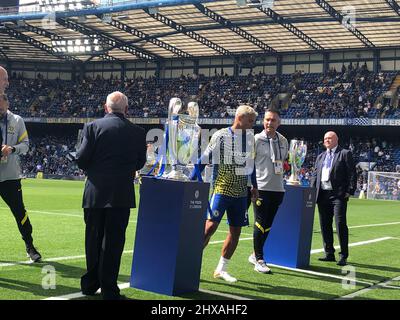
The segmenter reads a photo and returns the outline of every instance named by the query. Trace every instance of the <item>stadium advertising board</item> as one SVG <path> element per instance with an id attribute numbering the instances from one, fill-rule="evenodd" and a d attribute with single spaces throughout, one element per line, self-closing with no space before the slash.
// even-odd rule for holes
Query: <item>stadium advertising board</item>
<path id="1" fill-rule="evenodd" d="M 310 125 L 319 126 L 400 126 L 400 119 L 371 119 L 365 118 L 343 119 L 306 119 L 302 118 L 296 119 L 289 119 L 285 118 L 281 120 L 283 125 L 296 126 L 306 126 Z M 95 118 L 24 118 L 25 122 L 54 123 L 86 123 L 95 120 Z M 226 118 L 222 119 L 212 118 L 199 118 L 199 124 L 212 125 L 230 125 L 234 118 Z M 129 118 L 133 123 L 140 124 L 151 124 L 156 125 L 165 123 L 165 118 Z M 259 119 L 256 121 L 256 125 L 262 125 L 263 121 Z"/>

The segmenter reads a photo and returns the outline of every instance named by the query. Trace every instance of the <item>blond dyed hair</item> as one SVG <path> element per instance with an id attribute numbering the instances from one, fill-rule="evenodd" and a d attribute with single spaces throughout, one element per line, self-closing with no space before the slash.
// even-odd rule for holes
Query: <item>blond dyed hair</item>
<path id="1" fill-rule="evenodd" d="M 235 117 L 238 117 L 243 115 L 246 116 L 252 115 L 256 117 L 258 116 L 258 114 L 251 106 L 247 105 L 240 105 L 237 109 L 235 115 Z"/>

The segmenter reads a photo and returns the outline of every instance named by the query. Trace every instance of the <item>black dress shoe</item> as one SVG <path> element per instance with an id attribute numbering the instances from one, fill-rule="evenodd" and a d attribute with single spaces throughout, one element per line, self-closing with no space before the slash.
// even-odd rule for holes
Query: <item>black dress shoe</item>
<path id="1" fill-rule="evenodd" d="M 89 290 L 81 290 L 83 295 L 90 296 L 95 296 L 96 294 L 97 290 L 93 291 Z"/>
<path id="2" fill-rule="evenodd" d="M 324 257 L 322 257 L 318 259 L 319 261 L 330 262 L 335 262 L 336 260 L 334 255 L 327 255 Z"/>
<path id="3" fill-rule="evenodd" d="M 340 259 L 337 263 L 338 266 L 343 266 L 347 265 L 347 259 L 345 258 L 340 258 Z"/>
<path id="4" fill-rule="evenodd" d="M 88 285 L 84 284 L 83 285 L 81 280 L 81 290 L 82 294 L 86 295 L 87 296 L 92 296 L 96 295 L 97 291 L 99 290 L 100 286 L 92 285 Z"/>

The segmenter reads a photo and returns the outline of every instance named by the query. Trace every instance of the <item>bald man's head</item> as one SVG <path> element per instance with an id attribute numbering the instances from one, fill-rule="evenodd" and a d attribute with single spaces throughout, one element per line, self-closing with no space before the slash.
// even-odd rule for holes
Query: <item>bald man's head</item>
<path id="1" fill-rule="evenodd" d="M 118 91 L 115 91 L 107 96 L 106 105 L 107 111 L 109 112 L 126 114 L 127 113 L 128 103 L 128 99 L 126 95 Z"/>
<path id="2" fill-rule="evenodd" d="M 327 149 L 331 149 L 335 148 L 338 144 L 338 137 L 336 133 L 332 131 L 328 131 L 330 132 L 326 132 L 324 136 L 324 145 Z"/>
<path id="3" fill-rule="evenodd" d="M 9 85 L 8 79 L 8 75 L 7 70 L 0 66 L 0 94 L 4 94 L 4 93 L 6 89 Z"/>

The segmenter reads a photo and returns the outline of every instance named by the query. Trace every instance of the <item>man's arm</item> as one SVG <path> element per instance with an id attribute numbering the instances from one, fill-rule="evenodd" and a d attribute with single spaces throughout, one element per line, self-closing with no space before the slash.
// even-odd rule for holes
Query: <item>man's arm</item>
<path id="1" fill-rule="evenodd" d="M 354 195 L 356 188 L 357 184 L 357 180 L 356 171 L 354 160 L 351 151 L 348 151 L 345 158 L 348 183 L 348 189 L 346 192 L 350 195 Z"/>
<path id="2" fill-rule="evenodd" d="M 316 159 L 315 163 L 314 167 L 315 165 L 314 171 L 311 176 L 310 182 L 310 186 L 315 188 L 317 183 L 318 166 L 318 164 L 320 156 L 318 155 Z"/>
<path id="3" fill-rule="evenodd" d="M 76 161 L 78 165 L 79 168 L 86 171 L 89 166 L 94 148 L 94 142 L 93 125 L 87 124 L 85 124 L 82 134 L 82 140 L 79 149 L 77 150 L 76 157 Z"/>
<path id="4" fill-rule="evenodd" d="M 205 151 L 199 158 L 197 162 L 194 166 L 195 167 L 192 171 L 189 177 L 191 181 L 197 178 L 197 173 L 200 175 L 206 166 L 206 165 L 212 163 L 212 161 L 213 151 L 220 147 L 220 137 L 217 130 L 216 134 L 214 133 Z"/>
<path id="5" fill-rule="evenodd" d="M 138 159 L 137 162 L 136 166 L 136 170 L 138 170 L 142 169 L 146 162 L 147 150 L 146 138 L 144 129 L 140 128 L 140 135 L 138 143 L 139 149 Z"/>
<path id="6" fill-rule="evenodd" d="M 18 130 L 17 134 L 17 142 L 14 146 L 8 145 L 3 145 L 1 150 L 3 156 L 7 156 L 12 153 L 14 153 L 17 155 L 22 155 L 26 154 L 29 149 L 29 140 L 28 135 L 25 124 L 22 118 L 19 117 L 17 120 L 17 126 Z"/>

